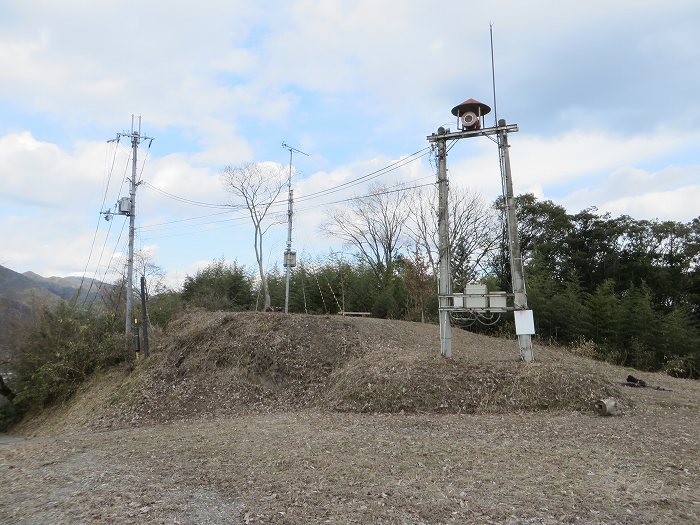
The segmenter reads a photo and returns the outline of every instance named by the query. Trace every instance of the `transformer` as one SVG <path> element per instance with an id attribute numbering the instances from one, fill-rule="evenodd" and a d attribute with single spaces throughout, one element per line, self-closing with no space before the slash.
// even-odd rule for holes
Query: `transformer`
<path id="1" fill-rule="evenodd" d="M 291 251 L 285 251 L 284 254 L 284 267 L 295 267 L 296 265 L 296 253 L 297 252 L 289 250 Z"/>
<path id="2" fill-rule="evenodd" d="M 118 210 L 120 214 L 130 215 L 131 211 L 131 201 L 130 197 L 123 197 L 119 199 L 118 206 Z"/>

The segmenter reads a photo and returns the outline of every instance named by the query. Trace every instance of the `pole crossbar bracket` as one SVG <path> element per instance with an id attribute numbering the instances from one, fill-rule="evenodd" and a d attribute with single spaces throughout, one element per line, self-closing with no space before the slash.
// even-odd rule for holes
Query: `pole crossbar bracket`
<path id="1" fill-rule="evenodd" d="M 426 138 L 430 142 L 436 142 L 440 140 L 456 140 L 470 137 L 495 135 L 504 132 L 515 132 L 519 131 L 517 124 L 509 124 L 504 126 L 497 126 L 475 130 L 470 130 L 454 132 L 447 132 L 443 134 L 439 134 L 433 133 Z"/>

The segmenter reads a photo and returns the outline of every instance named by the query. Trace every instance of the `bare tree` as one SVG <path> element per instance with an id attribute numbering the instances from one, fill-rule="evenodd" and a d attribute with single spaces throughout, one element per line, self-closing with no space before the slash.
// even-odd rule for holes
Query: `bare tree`
<path id="1" fill-rule="evenodd" d="M 134 253 L 134 273 L 138 276 L 144 276 L 146 279 L 146 296 L 151 297 L 162 292 L 166 291 L 165 278 L 165 272 L 162 267 L 156 264 L 152 255 L 149 251 L 143 250 L 139 250 Z M 140 298 L 140 285 L 138 285 L 136 291 Z"/>
<path id="2" fill-rule="evenodd" d="M 268 213 L 278 197 L 285 184 L 284 168 L 274 163 L 246 163 L 236 167 L 227 166 L 221 175 L 226 189 L 234 195 L 247 210 L 254 228 L 254 244 L 256 257 L 265 300 L 264 309 L 269 310 L 271 303 L 267 279 L 264 269 L 263 252 L 263 237 L 272 225 L 282 222 L 281 220 L 269 220 Z"/>
<path id="3" fill-rule="evenodd" d="M 329 220 L 321 227 L 323 232 L 339 239 L 358 250 L 359 256 L 372 270 L 380 287 L 384 288 L 388 284 L 394 272 L 394 259 L 404 246 L 403 227 L 408 216 L 407 195 L 401 188 L 397 191 L 390 191 L 384 186 L 375 185 L 370 188 L 370 195 L 353 199 L 347 208 L 333 210 L 329 214 Z"/>
<path id="4" fill-rule="evenodd" d="M 414 321 L 419 317 L 421 322 L 425 323 L 425 312 L 426 306 L 431 297 L 438 291 L 435 288 L 435 282 L 429 263 L 425 260 L 424 254 L 417 244 L 414 250 L 404 258 L 404 282 L 408 291 L 406 319 Z"/>
<path id="5" fill-rule="evenodd" d="M 452 186 L 449 196 L 449 236 L 451 264 L 455 286 L 460 288 L 478 277 L 489 254 L 497 248 L 501 230 L 493 210 L 486 204 L 480 193 Z M 411 215 L 408 229 L 414 243 L 424 251 L 433 271 L 433 276 L 438 276 L 439 251 L 437 194 L 433 189 L 414 194 L 410 207 Z"/>
<path id="6" fill-rule="evenodd" d="M 103 306 L 117 313 L 124 311 L 124 303 L 127 278 L 127 258 L 125 254 L 114 260 L 115 270 L 118 276 L 112 284 L 100 283 L 97 292 L 97 297 L 90 300 L 86 298 L 84 302 L 91 308 L 96 302 L 99 307 Z M 134 273 L 135 277 L 133 291 L 139 299 L 141 293 L 139 279 L 141 275 L 146 276 L 146 296 L 149 297 L 166 291 L 165 278 L 165 272 L 160 266 L 156 264 L 151 253 L 146 250 L 135 250 L 134 255 Z"/>

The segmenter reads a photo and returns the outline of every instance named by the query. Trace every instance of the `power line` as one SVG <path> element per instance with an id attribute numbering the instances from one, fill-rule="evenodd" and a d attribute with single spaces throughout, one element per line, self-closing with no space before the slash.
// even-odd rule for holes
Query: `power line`
<path id="1" fill-rule="evenodd" d="M 366 182 L 404 166 L 417 160 L 429 153 L 430 147 L 426 147 L 396 161 L 378 170 L 332 187 L 305 195 L 297 199 L 298 202 L 315 198 L 346 189 L 362 182 Z"/>
<path id="2" fill-rule="evenodd" d="M 91 283 L 86 293 L 86 297 L 81 304 L 81 308 L 84 305 L 98 275 L 101 263 L 111 230 L 112 224 L 111 221 L 107 232 L 93 276 Z M 104 210 L 105 203 L 107 198 L 111 177 L 114 170 L 118 148 L 120 142 L 121 136 L 118 135 L 115 139 L 111 139 L 108 143 L 112 142 L 116 143 L 111 167 L 109 173 L 102 202 L 101 210 Z M 129 162 L 131 159 L 131 149 L 129 153 L 118 195 L 120 195 L 127 177 Z M 96 229 L 95 235 L 86 267 L 77 295 L 79 295 L 82 288 L 83 283 L 92 253 L 97 230 Z M 142 162 L 139 178 L 142 177 L 146 161 L 150 152 L 150 148 L 152 141 L 150 141 L 147 152 Z M 103 212 L 101 212 L 98 221 L 98 230 L 101 217 Z"/>
<path id="3" fill-rule="evenodd" d="M 406 156 L 379 169 L 340 184 L 302 196 L 297 201 L 309 201 L 330 195 L 350 188 L 396 170 L 429 154 L 431 147 L 426 147 Z M 237 206 L 193 200 L 168 192 L 149 183 L 144 181 L 145 186 L 167 197 L 181 202 L 198 206 L 220 209 L 225 207 L 226 211 L 216 213 L 164 222 L 138 228 L 141 234 L 149 232 L 154 233 L 158 231 L 176 229 L 180 226 L 160 228 L 160 226 L 174 225 L 182 222 L 229 213 L 234 210 L 243 209 L 243 206 Z M 408 191 L 432 185 L 433 183 L 377 192 L 373 192 L 367 195 L 351 197 L 334 201 L 316 204 L 301 208 L 297 211 L 305 211 L 356 200 L 401 191 Z M 163 235 L 153 235 L 146 237 L 142 237 L 142 241 L 202 233 L 224 228 L 225 226 L 193 230 L 189 232 L 181 232 Z M 188 225 L 184 227 L 198 227 L 244 220 L 248 217 L 244 215 L 220 220 Z M 279 199 L 272 202 L 270 206 L 278 206 L 286 204 L 286 200 Z M 417 180 L 423 180 L 429 176 Z"/>
<path id="4" fill-rule="evenodd" d="M 178 201 L 192 205 L 210 208 L 225 209 L 238 208 L 236 206 L 225 204 L 209 203 L 190 199 L 173 194 L 159 188 L 145 181 L 143 183 L 146 187 L 155 191 L 165 196 Z"/>
<path id="5" fill-rule="evenodd" d="M 181 227 L 192 227 L 205 226 L 211 224 L 217 224 L 221 223 L 230 222 L 247 219 L 249 217 L 246 215 L 241 215 L 227 219 L 223 219 L 215 221 L 211 221 L 200 223 L 185 225 L 177 225 L 168 227 L 152 229 L 139 228 L 140 233 L 146 233 L 158 231 L 175 229 Z"/>
<path id="6" fill-rule="evenodd" d="M 127 222 L 126 220 L 122 223 L 122 227 L 121 229 L 108 263 L 106 268 L 102 276 L 102 278 L 97 281 L 99 283 L 94 297 L 88 306 L 88 310 L 90 310 L 96 300 L 99 296 L 102 289 L 105 284 L 105 280 L 109 271 L 111 268 L 116 252 L 119 247 L 119 243 L 123 234 Z M 88 298 L 86 293 L 86 297 L 81 305 L 84 305 Z M 95 274 L 97 276 L 97 269 Z"/>
<path id="7" fill-rule="evenodd" d="M 148 224 L 139 228 L 141 231 L 148 230 L 155 228 L 159 226 L 172 224 L 177 223 L 205 218 L 227 214 L 233 212 L 229 211 L 218 212 L 199 216 L 180 219 L 169 221 L 165 221 L 160 223 Z"/>
<path id="8" fill-rule="evenodd" d="M 309 207 L 303 209 L 306 210 L 329 205 L 365 199 L 377 196 L 405 191 L 409 191 L 421 188 L 430 186 L 434 186 L 435 183 L 428 183 L 424 184 L 413 186 L 394 189 L 389 189 L 381 191 L 373 192 L 366 195 L 352 197 L 330 202 L 325 203 Z"/>
<path id="9" fill-rule="evenodd" d="M 222 225 L 224 226 L 212 227 L 207 229 L 201 230 L 195 230 L 187 232 L 174 233 L 170 234 L 162 235 L 156 235 L 142 238 L 142 241 L 150 241 L 150 240 L 167 238 L 176 237 L 206 233 L 222 229 L 228 228 L 228 225 Z"/>
<path id="10" fill-rule="evenodd" d="M 380 176 L 391 172 L 417 160 L 429 153 L 430 147 L 426 147 L 400 159 L 379 169 L 346 182 L 302 196 L 296 202 L 314 199 L 352 187 L 362 182 L 366 182 Z M 197 206 L 219 209 L 242 209 L 242 206 L 207 202 L 194 200 L 171 193 L 159 188 L 148 182 L 144 181 L 143 184 L 147 187 L 165 196 L 178 201 Z M 287 204 L 287 199 L 280 199 L 272 202 L 272 205 Z"/>
<path id="11" fill-rule="evenodd" d="M 72 304 L 76 304 L 82 289 L 87 272 L 92 256 L 102 216 L 103 215 L 99 214 L 94 232 L 88 257 L 75 298 L 75 302 Z M 101 212 L 104 208 L 115 163 L 117 151 L 117 147 L 115 147 L 111 167 L 108 172 L 105 168 L 107 178 L 105 186 L 105 190 L 100 208 Z M 107 163 L 108 149 L 107 147 L 105 150 L 105 164 Z"/>
<path id="12" fill-rule="evenodd" d="M 385 190 L 371 193 L 364 195 L 347 198 L 334 201 L 317 204 L 298 209 L 297 211 L 307 211 L 331 205 L 369 198 L 382 195 L 404 191 L 409 191 L 435 185 L 433 182 L 424 184 Z M 225 228 L 227 226 L 221 226 L 200 230 L 196 230 L 188 232 L 183 232 L 164 235 L 156 235 L 148 237 L 144 237 L 143 241 L 203 233 Z M 206 223 L 201 225 L 237 221 L 247 219 L 246 215 L 239 217 Z M 433 177 L 429 176 L 416 180 L 421 180 Z M 191 225 L 194 226 L 201 226 L 199 225 Z"/>

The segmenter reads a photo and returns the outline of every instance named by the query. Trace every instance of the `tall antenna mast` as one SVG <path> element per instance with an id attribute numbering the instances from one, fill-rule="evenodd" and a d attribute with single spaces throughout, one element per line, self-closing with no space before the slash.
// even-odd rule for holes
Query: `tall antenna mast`
<path id="1" fill-rule="evenodd" d="M 496 143 L 498 147 L 499 165 L 502 187 L 502 194 L 504 205 L 506 204 L 507 192 L 506 169 L 504 157 L 504 150 L 501 143 L 502 135 L 497 133 L 496 138 Z M 496 91 L 495 68 L 493 36 L 493 23 L 490 23 L 490 45 L 491 59 L 492 79 L 493 97 L 494 119 L 495 125 L 498 126 Z"/>
<path id="2" fill-rule="evenodd" d="M 490 23 L 490 42 L 491 62 L 492 76 L 493 98 L 494 120 L 494 124 L 498 125 L 496 94 L 495 68 L 494 54 L 493 37 L 493 23 Z"/>
<path id="3" fill-rule="evenodd" d="M 285 279 L 285 300 L 284 313 L 289 313 L 289 295 L 291 268 L 296 266 L 296 252 L 292 251 L 292 236 L 293 202 L 293 192 L 291 184 L 293 151 L 308 156 L 305 152 L 290 146 L 283 141 L 281 146 L 289 151 L 290 157 L 289 164 L 288 187 L 288 229 L 287 246 L 284 255 Z"/>

